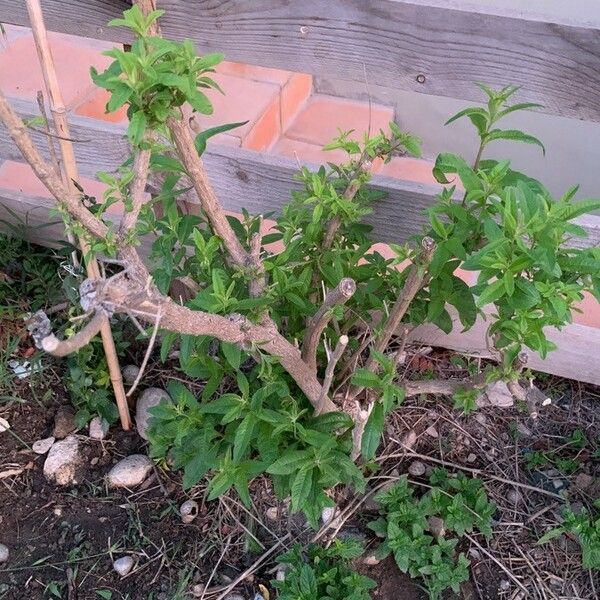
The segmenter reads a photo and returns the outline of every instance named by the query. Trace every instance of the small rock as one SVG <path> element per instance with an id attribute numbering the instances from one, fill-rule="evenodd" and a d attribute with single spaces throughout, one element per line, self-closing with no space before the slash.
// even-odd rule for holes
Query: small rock
<path id="1" fill-rule="evenodd" d="M 232 593 L 225 596 L 224 600 L 246 600 L 245 597 L 237 593 Z"/>
<path id="2" fill-rule="evenodd" d="M 194 500 L 186 500 L 181 506 L 179 511 L 183 523 L 188 524 L 192 522 L 196 517 L 198 515 L 199 507 L 198 503 Z"/>
<path id="3" fill-rule="evenodd" d="M 0 544 L 0 564 L 6 563 L 8 561 L 9 557 L 9 551 L 8 547 L 3 544 Z"/>
<path id="4" fill-rule="evenodd" d="M 50 449 L 43 468 L 43 473 L 48 480 L 60 485 L 69 485 L 77 483 L 82 467 L 82 458 L 80 452 L 80 445 L 78 440 L 75 436 L 70 436 L 65 439 L 54 443 Z"/>
<path id="5" fill-rule="evenodd" d="M 368 566 L 374 566 L 378 565 L 381 561 L 379 559 L 378 560 L 374 554 L 367 554 L 363 559 L 363 563 Z"/>
<path id="6" fill-rule="evenodd" d="M 411 430 L 402 437 L 401 441 L 401 445 L 405 448 L 409 450 L 413 448 L 417 440 L 417 435 L 415 430 Z"/>
<path id="7" fill-rule="evenodd" d="M 147 431 L 149 427 L 149 421 L 152 415 L 149 413 L 149 409 L 153 408 L 163 402 L 171 402 L 170 396 L 163 390 L 159 388 L 148 388 L 142 393 L 137 402 L 136 407 L 136 414 L 135 418 L 136 422 L 136 426 L 139 434 L 143 439 L 148 439 Z"/>
<path id="8" fill-rule="evenodd" d="M 585 507 L 583 503 L 578 501 L 570 504 L 570 509 L 575 515 L 579 515 L 585 512 Z"/>
<path id="9" fill-rule="evenodd" d="M 135 562 L 133 557 L 129 556 L 125 556 L 117 559 L 113 562 L 113 569 L 122 577 L 126 576 L 132 569 Z"/>
<path id="10" fill-rule="evenodd" d="M 416 460 L 411 463 L 408 469 L 409 474 L 416 477 L 419 477 L 425 474 L 426 470 L 426 466 L 423 462 Z"/>
<path id="11" fill-rule="evenodd" d="M 470 453 L 467 457 L 467 462 L 472 463 L 473 463 L 477 460 L 477 456 L 473 453 Z"/>
<path id="12" fill-rule="evenodd" d="M 203 596 L 205 591 L 205 585 L 203 584 L 194 584 L 196 585 L 192 586 L 191 591 L 192 596 L 197 597 L 199 598 Z"/>
<path id="13" fill-rule="evenodd" d="M 279 581 L 284 581 L 286 576 L 286 571 L 285 566 L 281 565 L 277 568 L 276 575 L 276 580 Z"/>
<path id="14" fill-rule="evenodd" d="M 430 426 L 425 430 L 425 434 L 435 439 L 439 437 L 439 434 L 437 430 L 434 426 Z"/>
<path id="15" fill-rule="evenodd" d="M 444 536 L 445 532 L 445 525 L 443 520 L 438 517 L 432 516 L 428 518 L 428 524 L 429 532 L 435 537 L 440 537 Z"/>
<path id="16" fill-rule="evenodd" d="M 586 490 L 592 485 L 594 481 L 593 477 L 585 473 L 579 473 L 575 479 L 574 486 L 580 490 Z"/>
<path id="17" fill-rule="evenodd" d="M 69 406 L 60 406 L 55 415 L 54 422 L 53 436 L 57 439 L 63 439 L 76 430 L 75 413 L 73 409 Z"/>
<path id="18" fill-rule="evenodd" d="M 109 428 L 108 422 L 104 419 L 98 416 L 96 416 L 90 421 L 89 426 L 89 437 L 96 440 L 102 440 L 105 438 Z"/>
<path id="19" fill-rule="evenodd" d="M 140 454 L 134 454 L 123 459 L 113 466 L 107 475 L 107 482 L 109 487 L 116 488 L 122 487 L 129 488 L 133 488 L 141 484 L 153 469 L 153 462 L 148 456 Z"/>
<path id="20" fill-rule="evenodd" d="M 487 419 L 485 415 L 481 413 L 476 413 L 474 416 L 475 420 L 480 424 L 482 425 L 486 425 L 487 423 Z"/>
<path id="21" fill-rule="evenodd" d="M 4 418 L 0 417 L 0 433 L 4 432 L 10 429 L 11 427 L 9 422 Z"/>
<path id="22" fill-rule="evenodd" d="M 270 507 L 265 511 L 265 515 L 268 520 L 273 521 L 277 521 L 280 517 L 280 510 L 276 507 Z"/>
<path id="23" fill-rule="evenodd" d="M 140 371 L 139 367 L 131 364 L 132 365 L 127 365 L 123 368 L 122 373 L 123 380 L 125 384 L 129 385 L 133 385 L 133 384 L 138 376 Z"/>
<path id="24" fill-rule="evenodd" d="M 47 438 L 38 440 L 32 444 L 32 448 L 35 453 L 42 455 L 47 453 L 55 442 L 55 438 L 52 436 Z"/>
<path id="25" fill-rule="evenodd" d="M 510 588 L 510 583 L 508 580 L 504 579 L 502 579 L 499 584 L 499 589 L 502 591 L 508 591 Z"/>
<path id="26" fill-rule="evenodd" d="M 337 511 L 336 507 L 325 507 L 322 511 L 321 520 L 323 525 L 329 524 L 334 520 Z"/>
<path id="27" fill-rule="evenodd" d="M 92 466 L 96 466 L 99 462 L 99 457 L 93 457 L 90 462 L 90 463 Z"/>
<path id="28" fill-rule="evenodd" d="M 521 436 L 526 437 L 530 437 L 532 434 L 531 430 L 524 424 L 518 421 L 517 426 L 517 431 Z"/>
<path id="29" fill-rule="evenodd" d="M 503 408 L 507 408 L 514 405 L 514 398 L 504 381 L 497 381 L 487 386 L 486 391 L 477 398 L 477 407 L 493 406 Z"/>
<path id="30" fill-rule="evenodd" d="M 515 489 L 510 489 L 507 494 L 507 498 L 508 502 L 514 505 L 517 505 L 521 503 L 523 499 L 522 493 L 519 490 Z"/>

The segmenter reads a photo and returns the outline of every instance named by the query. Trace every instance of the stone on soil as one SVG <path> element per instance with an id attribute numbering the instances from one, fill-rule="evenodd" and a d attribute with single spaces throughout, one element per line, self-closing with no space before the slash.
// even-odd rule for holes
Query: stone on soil
<path id="1" fill-rule="evenodd" d="M 55 442 L 55 438 L 52 436 L 47 438 L 35 441 L 32 445 L 32 450 L 37 454 L 43 455 L 47 453 Z"/>
<path id="2" fill-rule="evenodd" d="M 0 544 L 0 564 L 2 564 L 8 561 L 9 555 L 9 551 L 8 547 L 3 544 Z"/>
<path id="3" fill-rule="evenodd" d="M 98 416 L 96 416 L 90 421 L 89 426 L 89 437 L 96 440 L 102 440 L 106 437 L 109 427 L 108 423 L 105 420 Z"/>
<path id="4" fill-rule="evenodd" d="M 133 557 L 129 556 L 125 556 L 118 559 L 113 562 L 113 569 L 122 577 L 128 574 L 132 569 L 134 565 L 134 561 Z"/>
<path id="5" fill-rule="evenodd" d="M 417 477 L 424 475 L 426 471 L 426 467 L 424 463 L 420 461 L 413 461 L 410 465 L 408 469 L 410 475 Z"/>
<path id="6" fill-rule="evenodd" d="M 122 373 L 123 379 L 125 384 L 129 385 L 133 385 L 138 375 L 140 370 L 138 366 L 134 365 L 127 365 L 123 368 Z"/>
<path id="7" fill-rule="evenodd" d="M 502 381 L 497 381 L 487 386 L 485 391 L 477 400 L 477 407 L 493 406 L 503 408 L 513 407 L 514 403 L 514 398 L 508 388 L 506 383 Z"/>
<path id="8" fill-rule="evenodd" d="M 78 483 L 78 476 L 82 468 L 82 459 L 80 451 L 80 445 L 78 439 L 72 435 L 53 444 L 49 451 L 43 467 L 43 473 L 48 480 L 62 486 L 74 484 Z"/>
<path id="9" fill-rule="evenodd" d="M 137 454 L 126 457 L 113 466 L 107 475 L 107 482 L 109 487 L 116 488 L 134 488 L 141 484 L 151 472 L 153 468 L 153 461 L 146 455 Z"/>
<path id="10" fill-rule="evenodd" d="M 76 430 L 75 413 L 71 407 L 67 406 L 60 406 L 55 415 L 53 435 L 56 439 L 63 439 Z"/>
<path id="11" fill-rule="evenodd" d="M 170 396 L 163 390 L 159 388 L 147 388 L 140 396 L 136 405 L 136 425 L 139 435 L 146 440 L 148 439 L 147 431 L 149 427 L 149 421 L 152 415 L 149 413 L 149 409 L 153 408 L 163 402 L 171 402 Z"/>

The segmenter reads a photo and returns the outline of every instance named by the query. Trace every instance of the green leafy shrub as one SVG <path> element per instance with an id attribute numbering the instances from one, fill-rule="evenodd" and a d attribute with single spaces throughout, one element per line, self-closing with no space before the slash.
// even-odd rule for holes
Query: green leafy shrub
<path id="1" fill-rule="evenodd" d="M 469 478 L 463 474 L 449 475 L 444 469 L 435 469 L 430 476 L 431 488 L 419 498 L 405 476 L 400 479 L 393 487 L 376 497 L 382 506 L 382 516 L 368 525 L 383 540 L 377 551 L 376 556 L 382 559 L 392 553 L 400 570 L 415 578 L 422 579 L 431 600 L 441 598 L 443 592 L 449 588 L 458 593 L 462 582 L 469 578 L 468 569 L 470 562 L 464 553 L 457 553 L 457 547 L 465 533 L 482 532 L 488 539 L 492 535 L 491 520 L 496 508 L 488 499 L 480 480 Z"/>
<path id="2" fill-rule="evenodd" d="M 377 586 L 372 579 L 358 573 L 351 568 L 350 561 L 362 555 L 362 548 L 358 542 L 335 540 L 329 548 L 324 548 L 313 543 L 305 549 L 298 545 L 284 555 L 279 556 L 277 560 L 287 567 L 284 581 L 272 581 L 273 586 L 278 590 L 278 600 L 370 600 L 371 596 L 369 590 Z"/>
<path id="3" fill-rule="evenodd" d="M 489 319 L 488 342 L 498 363 L 450 388 L 438 381 L 436 389 L 453 393 L 457 408 L 469 413 L 480 388 L 500 378 L 510 383 L 515 395 L 526 395 L 519 383 L 526 363 L 522 351 L 528 348 L 544 356 L 553 349 L 545 328 L 563 326 L 571 320 L 571 311 L 587 290 L 599 296 L 600 248 L 573 248 L 573 239 L 586 234 L 574 219 L 600 206 L 600 200 L 575 201 L 576 187 L 557 200 L 540 183 L 511 169 L 509 161 L 488 161 L 483 154 L 495 139 L 544 146 L 531 135 L 497 126 L 503 117 L 532 104 L 509 104 L 517 88 L 495 90 L 482 86 L 488 106 L 467 108 L 451 119 L 468 118 L 474 125 L 481 144 L 473 164 L 454 154 L 440 154 L 433 173 L 445 186 L 428 212 L 429 222 L 422 235 L 404 245 L 392 244 L 393 259 L 372 250 L 371 227 L 362 222 L 384 194 L 369 187 L 371 163 L 404 154 L 419 155 L 419 140 L 391 123 L 389 129 L 353 139 L 350 132 L 343 132 L 326 148 L 347 154 L 341 164 L 326 164 L 315 171 L 300 168 L 290 202 L 271 218 L 276 222 L 267 234 L 261 228 L 262 216 L 227 216 L 213 192 L 200 159 L 210 136 L 240 124 L 236 122 L 203 131 L 192 140 L 180 108 L 186 103 L 203 115 L 213 111 L 207 93 L 219 89 L 210 75 L 222 55 L 197 56 L 192 43 L 166 41 L 151 32 L 162 10 L 143 15 L 136 5 L 111 24 L 130 28 L 138 38 L 129 52 L 109 51 L 114 61 L 104 73 L 91 72 L 96 83 L 111 93 L 107 111 L 127 106 L 132 155 L 117 173 L 101 175 L 108 191 L 95 205 L 64 198 L 72 229 L 88 238 L 93 252 L 119 256 L 124 268 L 103 290 L 103 302 L 94 309 L 132 314 L 165 330 L 161 350 L 164 359 L 176 343 L 183 374 L 206 382 L 198 398 L 180 386 L 171 388 L 175 403 L 155 410 L 151 439 L 153 456 L 174 458 L 174 466 L 183 468 L 187 487 L 207 474 L 211 499 L 233 488 L 249 504 L 248 486 L 256 475 L 268 473 L 279 496 L 292 496 L 292 508 L 305 511 L 315 525 L 321 508 L 331 503 L 326 490 L 338 484 L 364 487 L 361 471 L 348 457 L 374 459 L 384 430 L 386 414 L 423 388 L 416 382 L 398 380 L 395 338 L 405 341 L 402 330 L 428 321 L 449 332 L 453 325 L 449 309 L 454 308 L 466 330 L 482 315 Z M 448 566 L 453 544 L 439 539 L 433 546 L 438 568 L 451 570 L 440 579 L 455 586 L 465 559 Z M 104 217 L 107 205 L 121 201 L 132 227 L 115 226 Z M 150 274 L 133 248 L 146 234 L 153 234 Z M 183 214 L 177 203 L 194 187 L 200 206 L 196 214 Z M 184 281 L 190 298 L 173 301 L 164 295 Z M 470 286 L 457 275 L 457 267 L 479 272 L 476 285 Z M 148 171 L 155 191 L 147 203 L 133 192 L 145 189 Z"/>
<path id="4" fill-rule="evenodd" d="M 585 509 L 575 514 L 570 507 L 565 510 L 563 524 L 559 527 L 551 530 L 544 535 L 537 543 L 544 544 L 553 539 L 563 534 L 570 534 L 576 537 L 582 549 L 582 563 L 585 568 L 600 571 L 600 514 L 595 514 Z M 596 501 L 595 507 L 600 510 L 600 501 Z"/>

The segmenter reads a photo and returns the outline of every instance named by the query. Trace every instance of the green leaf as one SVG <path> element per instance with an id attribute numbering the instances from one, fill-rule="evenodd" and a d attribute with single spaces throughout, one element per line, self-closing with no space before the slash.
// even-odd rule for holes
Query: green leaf
<path id="1" fill-rule="evenodd" d="M 370 371 L 364 368 L 359 368 L 354 373 L 351 380 L 352 384 L 357 386 L 369 388 L 380 388 L 384 385 L 377 375 Z"/>
<path id="2" fill-rule="evenodd" d="M 301 509 L 309 498 L 313 483 L 313 469 L 309 467 L 304 467 L 298 471 L 291 485 L 291 500 L 292 510 L 295 511 Z"/>
<path id="3" fill-rule="evenodd" d="M 493 130 L 487 134 L 484 141 L 487 143 L 494 140 L 507 140 L 516 141 L 539 146 L 542 150 L 542 151 L 545 156 L 545 148 L 541 141 L 535 137 L 518 130 Z"/>
<path id="4" fill-rule="evenodd" d="M 245 121 L 243 122 L 239 122 L 224 124 L 209 128 L 201 132 L 195 137 L 194 144 L 199 155 L 201 155 L 205 152 L 208 140 L 214 136 L 234 129 L 245 125 L 250 121 Z"/>
<path id="5" fill-rule="evenodd" d="M 286 451 L 285 455 L 280 458 L 267 468 L 267 472 L 276 475 L 289 475 L 303 466 L 310 458 L 309 452 L 305 450 L 293 450 L 289 451 Z"/>
<path id="6" fill-rule="evenodd" d="M 443 184 L 452 183 L 446 178 L 446 174 L 457 174 L 461 180 L 465 188 L 468 192 L 481 189 L 481 183 L 477 175 L 462 157 L 448 153 L 440 153 L 437 158 L 433 170 L 433 174 L 437 181 Z"/>
<path id="7" fill-rule="evenodd" d="M 127 132 L 128 138 L 130 142 L 133 146 L 139 146 L 144 136 L 147 125 L 146 115 L 140 111 L 136 111 L 133 115 L 130 121 Z"/>
<path id="8" fill-rule="evenodd" d="M 481 135 L 486 129 L 489 117 L 488 113 L 485 109 L 478 107 L 469 107 L 459 112 L 446 121 L 445 125 L 448 125 L 457 120 L 464 117 L 468 117 Z"/>
<path id="9" fill-rule="evenodd" d="M 133 91 L 131 87 L 125 83 L 117 83 L 111 90 L 111 96 L 106 106 L 106 112 L 110 113 L 115 111 L 128 101 Z"/>
<path id="10" fill-rule="evenodd" d="M 505 293 L 505 289 L 504 284 L 502 280 L 497 280 L 492 283 L 487 285 L 483 290 L 479 296 L 477 302 L 477 306 L 482 307 L 486 305 L 494 302 L 502 297 Z"/>
<path id="11" fill-rule="evenodd" d="M 380 402 L 376 402 L 364 430 L 361 442 L 361 452 L 365 460 L 370 460 L 374 459 L 384 430 L 385 422 L 384 408 Z"/>
<path id="12" fill-rule="evenodd" d="M 242 459 L 251 442 L 254 432 L 256 424 L 256 419 L 253 414 L 248 414 L 237 427 L 234 439 L 233 452 L 233 460 L 237 463 Z"/>
<path id="13" fill-rule="evenodd" d="M 570 220 L 583 215 L 600 209 L 600 199 L 587 199 L 575 203 L 569 206 L 566 212 L 565 216 L 565 220 Z"/>
<path id="14" fill-rule="evenodd" d="M 236 370 L 239 369 L 241 362 L 242 352 L 239 346 L 236 344 L 225 342 L 221 342 L 221 349 L 225 358 L 232 368 Z"/>
<path id="15" fill-rule="evenodd" d="M 564 533 L 563 529 L 559 527 L 548 531 L 537 541 L 537 545 L 542 545 L 555 538 L 559 537 Z"/>

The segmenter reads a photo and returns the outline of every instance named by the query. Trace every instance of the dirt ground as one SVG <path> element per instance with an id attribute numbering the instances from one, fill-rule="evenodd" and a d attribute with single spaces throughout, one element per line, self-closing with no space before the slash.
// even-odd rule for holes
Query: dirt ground
<path id="1" fill-rule="evenodd" d="M 0 433 L 0 543 L 9 547 L 9 560 L 0 566 L 0 600 L 40 599 L 91 600 L 188 600 L 203 596 L 198 587 L 205 584 L 207 600 L 219 599 L 247 569 L 234 591 L 247 600 L 276 600 L 269 583 L 277 574 L 274 559 L 294 541 L 307 542 L 315 534 L 300 516 L 288 516 L 284 505 L 277 504 L 266 478 L 252 482 L 253 509 L 247 511 L 232 493 L 210 503 L 205 502 L 206 481 L 184 493 L 180 476 L 159 463 L 141 487 L 133 491 L 108 491 L 103 479 L 111 466 L 124 456 L 147 452 L 146 444 L 135 431 L 123 432 L 114 425 L 104 441 L 91 440 L 84 428 L 77 433 L 84 450 L 87 472 L 81 484 L 59 488 L 47 482 L 42 472 L 45 457 L 31 451 L 32 442 L 51 436 L 58 407 L 71 404 L 64 383 L 64 363 L 43 356 L 41 371 L 19 380 L 6 368 L 7 355 L 34 360 L 33 349 L 20 319 L 15 318 L 27 305 L 4 311 L 0 300 L 0 414 L 12 427 Z M 441 465 L 482 479 L 490 499 L 497 504 L 491 541 L 473 533 L 459 547 L 471 560 L 471 578 L 459 595 L 465 600 L 591 600 L 599 597 L 600 577 L 581 567 L 581 549 L 576 539 L 565 534 L 540 547 L 537 540 L 561 523 L 561 511 L 567 501 L 574 510 L 590 509 L 600 495 L 600 389 L 539 374 L 534 382 L 552 401 L 534 421 L 523 407 L 485 407 L 467 416 L 453 408 L 450 398 L 414 397 L 391 415 L 378 459 L 380 469 L 370 476 L 369 489 L 405 474 L 415 460 L 426 464 L 425 475 L 409 479 L 425 490 L 430 469 Z M 464 376 L 472 365 L 446 351 L 409 347 L 404 376 L 409 379 Z M 378 582 L 372 596 L 377 600 L 423 600 L 428 596 L 389 559 L 376 565 L 356 564 L 359 570 Z M 349 516 L 340 533 L 351 532 L 365 542 L 367 553 L 378 544 L 365 525 L 377 515 L 377 508 L 371 501 L 335 490 L 335 501 Z M 169 379 L 183 377 L 174 364 L 162 364 L 155 350 L 141 386 L 165 386 Z M 177 509 L 189 497 L 200 502 L 200 515 L 190 524 L 183 524 Z M 126 555 L 135 557 L 135 568 L 122 579 L 112 568 L 113 560 Z M 131 344 L 122 362 L 140 364 L 146 346 Z M 401 442 L 410 431 L 416 440 L 409 450 Z M 51 268 L 43 291 L 53 289 Z M 278 507 L 277 519 L 268 519 L 268 509 Z M 193 390 L 201 389 L 202 382 L 187 381 Z M 7 339 L 19 342 L 7 351 Z"/>
<path id="2" fill-rule="evenodd" d="M 145 451 L 144 443 L 135 431 L 126 433 L 114 426 L 105 441 L 92 441 L 85 430 L 79 431 L 89 467 L 83 484 L 60 489 L 47 482 L 42 473 L 44 458 L 28 448 L 34 441 L 51 435 L 56 409 L 69 401 L 61 383 L 60 367 L 53 365 L 40 377 L 34 377 L 34 390 L 23 380 L 12 394 L 22 399 L 2 406 L 0 413 L 13 427 L 0 436 L 0 541 L 10 548 L 10 561 L 0 571 L 0 599 L 32 598 L 163 600 L 194 598 L 189 592 L 198 582 L 206 583 L 217 565 L 210 589 L 220 590 L 262 554 L 248 548 L 247 529 L 267 548 L 290 532 L 295 540 L 308 535 L 301 520 L 283 518 L 277 523 L 269 523 L 264 514 L 272 500 L 266 481 L 258 480 L 253 489 L 257 514 L 245 517 L 234 497 L 201 506 L 200 516 L 191 524 L 183 525 L 177 509 L 186 497 L 202 498 L 202 485 L 184 495 L 179 475 L 159 467 L 142 488 L 132 492 L 107 491 L 103 479 L 110 466 L 125 455 Z M 383 454 L 391 456 L 384 464 L 386 474 L 404 473 L 415 456 L 399 450 L 398 437 L 411 428 L 418 433 L 413 453 L 431 461 L 441 461 L 484 472 L 488 492 L 500 507 L 490 545 L 482 539 L 466 547 L 472 562 L 472 582 L 463 588 L 462 598 L 500 599 L 509 598 L 593 598 L 592 585 L 599 589 L 599 581 L 577 567 L 580 552 L 576 541 L 564 537 L 542 548 L 534 543 L 557 519 L 558 500 L 553 482 L 543 480 L 544 467 L 532 472 L 523 469 L 523 453 L 533 450 L 539 453 L 562 445 L 556 441 L 582 426 L 590 445 L 574 450 L 579 466 L 575 473 L 555 475 L 569 487 L 570 500 L 589 504 L 600 489 L 576 490 L 577 473 L 588 472 L 598 477 L 597 442 L 600 411 L 597 391 L 574 384 L 547 378 L 546 384 L 558 401 L 546 411 L 533 431 L 530 418 L 515 409 L 485 409 L 469 417 L 457 417 L 447 404 L 423 399 L 396 412 L 390 424 Z M 385 600 L 415 600 L 428 597 L 408 578 L 400 573 L 391 558 L 375 566 L 359 565 L 360 570 L 379 582 L 373 598 Z M 267 562 L 235 590 L 251 600 L 273 576 L 273 563 Z M 126 554 L 136 556 L 135 569 L 122 580 L 112 569 L 112 560 Z M 372 516 L 367 509 L 354 514 L 350 524 L 374 547 L 364 525 Z M 169 371 L 157 363 L 148 377 L 157 384 L 169 377 Z M 510 504 L 506 499 L 512 486 L 504 481 L 519 481 L 522 500 Z M 532 595 L 518 596 L 519 588 L 506 573 L 510 573 Z M 444 362 L 444 353 L 432 353 L 427 360 Z M 438 438 L 424 432 L 428 427 L 435 427 Z"/>

